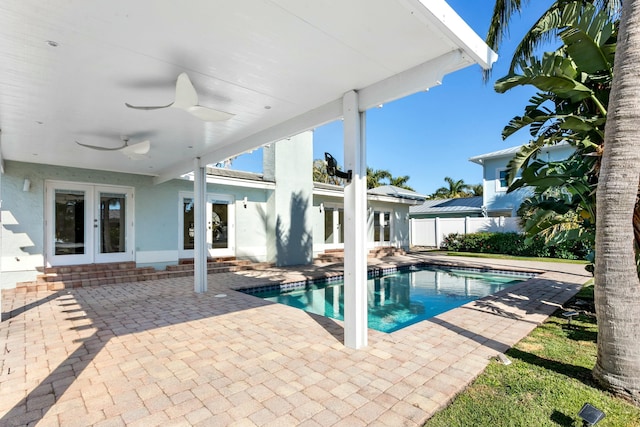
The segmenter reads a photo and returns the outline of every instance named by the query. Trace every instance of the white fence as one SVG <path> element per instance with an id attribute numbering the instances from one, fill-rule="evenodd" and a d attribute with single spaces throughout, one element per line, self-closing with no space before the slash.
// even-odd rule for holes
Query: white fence
<path id="1" fill-rule="evenodd" d="M 518 222 L 519 217 L 506 217 L 484 218 L 467 217 L 465 218 L 436 218 L 410 219 L 410 242 L 412 246 L 440 247 L 444 237 L 452 233 L 467 234 L 479 232 L 521 232 Z"/>

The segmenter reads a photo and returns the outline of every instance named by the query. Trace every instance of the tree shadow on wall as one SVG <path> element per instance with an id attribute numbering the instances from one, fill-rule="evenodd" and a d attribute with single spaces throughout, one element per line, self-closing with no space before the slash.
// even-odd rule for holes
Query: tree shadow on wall
<path id="1" fill-rule="evenodd" d="M 280 215 L 277 216 L 275 229 L 276 249 L 276 265 L 280 266 L 310 264 L 313 256 L 313 244 L 311 231 L 307 229 L 307 223 L 306 219 L 309 206 L 308 198 L 302 196 L 300 192 L 292 193 L 290 208 L 290 220 L 287 230 L 287 225 L 282 219 Z"/>

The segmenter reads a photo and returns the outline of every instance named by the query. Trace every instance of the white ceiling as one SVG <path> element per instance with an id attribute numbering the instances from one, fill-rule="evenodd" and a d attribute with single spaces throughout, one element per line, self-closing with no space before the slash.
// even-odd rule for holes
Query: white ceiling
<path id="1" fill-rule="evenodd" d="M 477 62 L 486 69 L 496 57 L 460 18 L 441 0 L 94 0 L 3 0 L 0 4 L 0 148 L 2 159 L 154 175 L 161 181 L 192 170 L 195 156 L 212 163 L 341 117 L 341 96 L 349 90 L 360 90 L 361 110 L 435 85 L 442 75 Z M 131 110 L 123 104 L 166 105 L 173 101 L 176 77 L 186 71 L 199 95 L 199 104 L 236 114 L 227 122 L 204 122 L 186 112 L 172 108 L 150 111 Z M 121 145 L 120 135 L 128 135 L 131 144 L 149 138 L 152 148 L 144 160 L 131 160 L 119 152 L 99 152 L 78 146 L 74 141 L 111 147 Z"/>

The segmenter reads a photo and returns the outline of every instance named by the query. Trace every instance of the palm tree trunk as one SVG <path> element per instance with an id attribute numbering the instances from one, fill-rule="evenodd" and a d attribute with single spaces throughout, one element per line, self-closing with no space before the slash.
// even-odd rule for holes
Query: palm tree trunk
<path id="1" fill-rule="evenodd" d="M 614 393 L 631 399 L 640 405 L 640 281 L 636 270 L 633 220 L 640 177 L 640 132 L 638 128 L 640 121 L 640 0 L 624 0 L 614 68 L 614 81 L 610 96 L 609 109 L 606 126 L 604 150 L 597 192 L 596 257 L 595 280 L 595 301 L 598 323 L 598 355 L 593 374 L 600 383 Z"/>

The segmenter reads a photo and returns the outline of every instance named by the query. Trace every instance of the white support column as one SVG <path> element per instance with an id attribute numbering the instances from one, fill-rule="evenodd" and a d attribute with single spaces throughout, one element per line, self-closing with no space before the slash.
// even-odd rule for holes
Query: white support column
<path id="1" fill-rule="evenodd" d="M 358 349 L 367 346 L 367 224 L 366 171 L 366 147 L 364 126 L 365 112 L 360 113 L 357 92 L 351 91 L 343 95 L 344 135 L 344 170 L 352 170 L 352 181 L 345 186 L 344 197 L 345 214 L 344 273 L 344 343 L 348 348 Z"/>
<path id="2" fill-rule="evenodd" d="M 206 226 L 206 168 L 200 164 L 200 158 L 196 158 L 194 165 L 194 267 L 194 291 L 197 293 L 203 293 L 207 291 L 207 248 L 206 235 L 207 231 Z"/>

